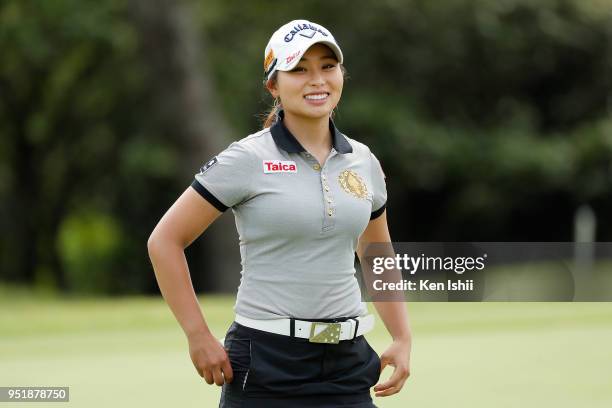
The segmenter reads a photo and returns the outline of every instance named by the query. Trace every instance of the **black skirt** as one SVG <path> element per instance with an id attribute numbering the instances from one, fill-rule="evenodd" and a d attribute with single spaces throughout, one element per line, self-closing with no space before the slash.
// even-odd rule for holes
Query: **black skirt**
<path id="1" fill-rule="evenodd" d="M 234 377 L 232 383 L 223 385 L 219 408 L 333 408 L 340 407 L 349 408 L 375 408 L 370 395 L 370 388 L 378 382 L 380 374 L 380 361 L 379 357 L 363 336 L 333 344 L 312 343 L 304 339 L 270 333 L 249 328 L 233 322 L 226 335 L 224 345 L 230 360 Z"/>

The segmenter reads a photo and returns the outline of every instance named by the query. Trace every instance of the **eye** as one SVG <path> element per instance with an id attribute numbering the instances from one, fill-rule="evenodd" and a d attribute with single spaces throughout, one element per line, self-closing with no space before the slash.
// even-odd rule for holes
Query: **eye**
<path id="1" fill-rule="evenodd" d="M 336 67 L 336 64 L 330 63 L 323 65 L 324 70 L 325 69 L 332 69 Z"/>
<path id="2" fill-rule="evenodd" d="M 305 70 L 305 68 L 298 66 L 296 66 L 296 67 L 289 71 L 290 72 L 304 72 Z"/>

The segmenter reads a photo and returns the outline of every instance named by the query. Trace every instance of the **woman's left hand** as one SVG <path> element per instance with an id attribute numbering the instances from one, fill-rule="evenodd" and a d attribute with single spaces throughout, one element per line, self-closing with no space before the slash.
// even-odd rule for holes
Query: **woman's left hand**
<path id="1" fill-rule="evenodd" d="M 395 367 L 391 377 L 386 381 L 378 384 L 374 386 L 375 396 L 380 397 L 388 396 L 398 393 L 402 388 L 410 373 L 410 356 L 411 344 L 410 340 L 395 340 L 387 350 L 380 356 L 381 364 L 381 373 L 387 365 Z"/>

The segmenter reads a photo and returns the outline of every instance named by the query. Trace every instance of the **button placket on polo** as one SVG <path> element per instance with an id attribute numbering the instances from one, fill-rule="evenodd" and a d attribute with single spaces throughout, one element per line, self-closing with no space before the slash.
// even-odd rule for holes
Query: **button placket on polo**
<path id="1" fill-rule="evenodd" d="M 321 166 L 314 156 L 307 152 L 303 152 L 302 155 L 309 165 L 309 166 L 314 172 L 318 174 L 320 184 L 320 188 L 323 211 L 322 224 L 322 232 L 329 231 L 335 227 L 335 222 L 336 210 L 334 200 L 329 183 L 328 168 L 328 163 L 331 158 L 337 154 L 336 149 L 332 148 L 328 157 L 322 167 Z"/>
<path id="2" fill-rule="evenodd" d="M 323 204 L 325 211 L 323 225 L 323 231 L 329 231 L 335 227 L 336 213 L 336 209 L 330 185 L 329 172 L 329 162 L 337 153 L 333 147 L 321 170 L 320 177 L 323 197 Z"/>

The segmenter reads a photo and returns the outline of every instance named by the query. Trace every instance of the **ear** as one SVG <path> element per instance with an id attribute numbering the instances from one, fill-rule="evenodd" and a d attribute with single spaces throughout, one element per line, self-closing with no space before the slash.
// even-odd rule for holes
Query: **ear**
<path id="1" fill-rule="evenodd" d="M 266 87 L 274 99 L 278 98 L 279 96 L 278 85 L 276 80 L 268 80 L 266 83 Z"/>

